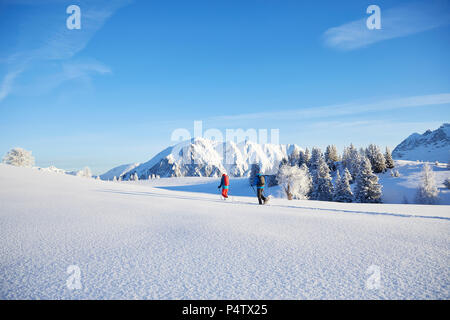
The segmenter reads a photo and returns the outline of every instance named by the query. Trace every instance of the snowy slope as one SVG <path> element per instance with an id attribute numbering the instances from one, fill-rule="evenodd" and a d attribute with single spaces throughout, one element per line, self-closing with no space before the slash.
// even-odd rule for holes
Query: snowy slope
<path id="1" fill-rule="evenodd" d="M 395 160 L 395 169 L 400 173 L 400 177 L 392 177 L 389 172 L 378 174 L 379 181 L 383 186 L 383 194 L 382 199 L 384 203 L 415 203 L 415 198 L 417 189 L 421 182 L 424 162 L 409 161 L 401 160 Z M 444 163 L 438 164 L 432 163 L 428 163 L 435 175 L 436 185 L 440 192 L 439 197 L 440 199 L 439 204 L 450 205 L 450 190 L 444 186 L 444 182 L 446 179 L 450 179 L 450 171 Z"/>
<path id="2" fill-rule="evenodd" d="M 166 149 L 147 162 L 131 170 L 124 174 L 124 181 L 136 172 L 141 179 L 148 179 L 149 175 L 154 174 L 164 177 L 197 176 L 219 176 L 221 172 L 226 172 L 231 176 L 240 177 L 248 175 L 252 163 L 259 163 L 263 171 L 267 174 L 274 173 L 278 167 L 279 163 L 283 158 L 287 158 L 294 150 L 301 150 L 298 146 L 292 145 L 258 144 L 250 141 L 242 142 L 238 144 L 233 142 L 219 142 L 201 138 L 195 138 L 188 141 L 185 141 Z"/>
<path id="3" fill-rule="evenodd" d="M 118 178 L 121 177 L 128 172 L 133 169 L 140 165 L 140 163 L 132 163 L 130 164 L 125 164 L 116 167 L 99 176 L 103 180 L 113 180 L 114 177 Z"/>
<path id="4" fill-rule="evenodd" d="M 170 190 L 132 182 L 117 183 L 0 165 L 0 299 L 26 298 L 57 299 L 137 298 L 154 299 L 307 299 L 319 298 L 360 299 L 408 298 L 449 299 L 450 266 L 450 206 L 385 205 L 352 204 L 274 199 L 271 206 L 257 206 L 255 197 L 233 196 L 233 202 L 224 202 L 215 194 Z M 66 272 L 69 265 L 80 267 L 82 289 L 70 291 L 65 284 L 70 275 Z M 366 286 L 373 264 L 380 268 L 380 286 L 369 290 Z M 166 182 L 175 185 L 176 179 L 151 180 L 159 184 Z M 184 183 L 195 185 L 193 180 Z"/>
<path id="5" fill-rule="evenodd" d="M 383 203 L 401 204 L 405 203 L 414 204 L 416 192 L 421 180 L 421 173 L 425 163 L 421 162 L 400 160 L 395 160 L 395 170 L 399 171 L 400 177 L 392 177 L 389 171 L 378 175 L 379 181 L 382 185 L 382 190 L 383 194 L 382 199 Z M 170 190 L 218 194 L 217 188 L 220 179 L 215 178 L 183 177 L 181 178 L 167 178 L 152 180 L 139 181 L 138 184 Z M 439 197 L 439 205 L 450 205 L 450 190 L 444 186 L 445 179 L 450 179 L 450 173 L 445 164 L 428 163 L 435 174 L 436 184 L 440 192 Z M 248 178 L 231 178 L 229 194 L 240 196 L 254 196 L 254 190 L 248 185 Z M 285 198 L 285 194 L 279 186 L 270 188 L 266 188 L 266 193 L 276 198 Z M 354 189 L 355 184 L 351 185 Z M 332 178 L 335 179 L 335 174 Z"/>
<path id="6" fill-rule="evenodd" d="M 395 159 L 409 160 L 436 161 L 447 163 L 450 159 L 450 123 L 446 123 L 434 131 L 428 130 L 423 134 L 414 133 L 402 142 L 394 149 L 392 154 Z"/>

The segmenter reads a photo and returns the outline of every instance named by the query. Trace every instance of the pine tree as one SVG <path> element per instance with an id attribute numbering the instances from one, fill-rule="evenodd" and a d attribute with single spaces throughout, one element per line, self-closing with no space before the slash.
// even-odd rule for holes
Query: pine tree
<path id="1" fill-rule="evenodd" d="M 304 158 L 304 162 L 309 168 L 310 164 L 311 156 L 309 148 L 306 148 L 305 151 Z"/>
<path id="2" fill-rule="evenodd" d="M 336 171 L 336 162 L 340 161 L 339 160 L 339 158 L 336 146 L 334 145 L 328 145 L 326 149 L 326 151 L 324 155 L 325 156 L 325 160 L 327 164 L 332 171 Z"/>
<path id="3" fill-rule="evenodd" d="M 297 166 L 300 167 L 304 164 L 307 164 L 306 155 L 305 156 L 305 151 L 301 150 L 299 152 L 299 157 L 298 161 Z"/>
<path id="4" fill-rule="evenodd" d="M 349 171 L 352 176 L 352 181 L 355 181 L 357 176 L 359 172 L 359 168 L 361 160 L 361 156 L 357 149 L 355 148 L 353 144 L 352 143 L 349 147 L 344 149 L 343 158 L 342 160 L 344 165 Z"/>
<path id="5" fill-rule="evenodd" d="M 317 169 L 312 172 L 313 178 L 313 184 L 312 199 L 316 200 L 327 201 L 332 201 L 333 197 L 333 190 L 332 179 L 330 175 L 330 171 L 328 166 L 322 157 L 319 157 Z"/>
<path id="6" fill-rule="evenodd" d="M 382 193 L 381 189 L 382 187 L 378 181 L 378 177 L 373 173 L 371 165 L 369 160 L 366 156 L 361 162 L 360 170 L 356 180 L 355 197 L 355 202 L 364 203 L 381 203 L 381 199 Z"/>
<path id="7" fill-rule="evenodd" d="M 116 176 L 114 176 L 113 179 L 114 182 L 118 181 L 117 180 Z"/>
<path id="8" fill-rule="evenodd" d="M 437 204 L 439 200 L 439 191 L 436 186 L 435 175 L 428 163 L 425 163 L 423 167 L 422 174 L 422 180 L 420 185 L 417 191 L 416 198 L 416 202 L 420 204 Z"/>
<path id="9" fill-rule="evenodd" d="M 351 185 L 353 181 L 352 178 L 352 177 L 348 169 L 346 167 L 344 171 L 344 177 L 345 175 L 347 182 L 348 180 Z"/>
<path id="10" fill-rule="evenodd" d="M 374 145 L 375 144 L 371 144 L 367 147 L 366 152 L 366 156 L 369 160 L 371 164 L 373 172 L 376 173 L 381 173 L 386 171 L 386 164 L 385 159 L 378 146 Z"/>
<path id="11" fill-rule="evenodd" d="M 312 172 L 318 169 L 320 164 L 320 161 L 323 160 L 323 155 L 320 149 L 321 148 L 313 147 L 311 155 L 310 163 L 309 168 L 311 172 Z"/>
<path id="12" fill-rule="evenodd" d="M 344 174 L 341 178 L 339 170 L 338 172 L 337 170 L 335 187 L 334 189 L 333 200 L 339 202 L 345 202 L 347 203 L 352 202 L 353 196 L 353 195 L 348 178 L 349 178 L 350 174 Z"/>
<path id="13" fill-rule="evenodd" d="M 384 156 L 385 158 L 386 168 L 391 169 L 393 169 L 395 166 L 390 149 L 387 147 L 386 146 L 386 151 Z"/>
<path id="14" fill-rule="evenodd" d="M 13 148 L 5 155 L 2 161 L 6 164 L 15 166 L 24 167 L 30 167 L 34 166 L 35 162 L 35 160 L 33 156 L 31 151 L 28 151 L 22 148 Z"/>
<path id="15" fill-rule="evenodd" d="M 288 161 L 291 166 L 294 166 L 298 164 L 300 156 L 300 151 L 302 151 L 297 148 L 295 148 L 292 153 L 288 156 Z"/>

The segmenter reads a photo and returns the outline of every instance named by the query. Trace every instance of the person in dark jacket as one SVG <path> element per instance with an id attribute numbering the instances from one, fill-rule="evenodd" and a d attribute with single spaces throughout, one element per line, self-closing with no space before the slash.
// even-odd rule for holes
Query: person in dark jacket
<path id="1" fill-rule="evenodd" d="M 265 185 L 265 177 L 260 173 L 259 173 L 255 176 L 255 180 L 254 184 L 256 185 L 257 189 L 257 195 L 260 206 L 261 205 L 266 203 L 267 199 L 263 194 Z"/>
<path id="2" fill-rule="evenodd" d="M 222 188 L 222 195 L 226 200 L 228 197 L 229 181 L 229 177 L 224 173 L 222 176 L 220 185 L 218 187 L 219 189 Z"/>

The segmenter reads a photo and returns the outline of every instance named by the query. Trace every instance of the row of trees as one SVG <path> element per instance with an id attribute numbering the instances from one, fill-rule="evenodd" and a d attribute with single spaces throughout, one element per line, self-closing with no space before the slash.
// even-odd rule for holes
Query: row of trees
<path id="1" fill-rule="evenodd" d="M 338 162 L 342 161 L 345 167 L 348 168 L 354 179 L 357 176 L 358 168 L 363 158 L 367 157 L 370 162 L 374 173 L 380 173 L 384 172 L 388 169 L 394 168 L 395 166 L 390 149 L 387 146 L 384 155 L 377 145 L 371 144 L 365 149 L 361 148 L 359 150 L 352 144 L 344 149 L 342 156 L 339 155 L 335 145 L 329 145 L 323 155 L 325 163 L 326 163 L 331 171 L 336 171 Z M 318 158 L 322 156 L 322 152 L 319 148 L 313 147 L 312 152 L 307 148 L 304 150 L 297 150 L 292 153 L 286 161 L 292 166 L 296 165 L 300 168 L 304 163 L 309 167 L 318 163 Z"/>
<path id="2" fill-rule="evenodd" d="M 139 181 L 140 179 L 137 173 L 138 172 L 134 172 L 134 173 L 130 175 L 129 180 L 130 181 Z M 148 180 L 157 179 L 161 178 L 160 177 L 160 176 L 155 174 L 151 174 L 148 176 Z M 118 179 L 115 175 L 112 180 L 113 181 L 122 181 L 123 179 L 122 175 L 121 177 L 120 175 Z M 141 176 L 141 181 L 143 178 L 145 179 L 144 177 Z"/>
<path id="3" fill-rule="evenodd" d="M 386 149 L 386 155 L 382 154 L 377 146 L 371 145 L 365 150 L 358 150 L 352 145 L 344 150 L 342 157 L 338 155 L 337 148 L 332 145 L 327 147 L 324 155 L 320 148 L 314 147 L 310 154 L 309 149 L 293 153 L 289 158 L 282 161 L 277 176 L 277 180 L 286 193 L 288 199 L 309 199 L 325 201 L 376 203 L 381 202 L 381 186 L 378 182 L 378 178 L 374 173 L 373 167 L 377 167 L 377 172 L 384 172 L 387 168 L 386 162 L 392 169 L 394 165 L 389 149 Z M 331 175 L 331 171 L 336 171 L 336 176 L 334 186 Z M 356 182 L 355 190 L 353 194 L 350 184 Z"/>

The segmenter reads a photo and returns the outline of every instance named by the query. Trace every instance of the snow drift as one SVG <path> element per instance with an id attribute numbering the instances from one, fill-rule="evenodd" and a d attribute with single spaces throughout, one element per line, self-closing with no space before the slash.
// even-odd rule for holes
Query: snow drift
<path id="1" fill-rule="evenodd" d="M 212 178 L 176 178 L 134 182 L 113 182 L 90 179 L 27 168 L 0 165 L 0 299 L 449 299 L 450 278 L 449 239 L 450 211 L 448 206 L 375 204 L 351 204 L 313 201 L 273 199 L 271 206 L 257 206 L 255 197 L 234 196 L 233 202 L 223 202 L 218 195 L 162 189 L 156 185 L 183 183 Z M 81 288 L 72 290 L 66 284 L 74 268 L 79 268 Z M 378 286 L 369 286 L 374 268 L 380 271 Z"/>

